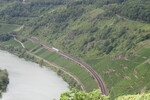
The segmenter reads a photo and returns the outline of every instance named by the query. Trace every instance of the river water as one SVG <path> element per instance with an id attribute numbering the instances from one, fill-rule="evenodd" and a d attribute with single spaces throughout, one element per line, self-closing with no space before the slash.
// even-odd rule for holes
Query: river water
<path id="1" fill-rule="evenodd" d="M 23 59 L 21 59 L 9 53 L 4 51 L 0 51 L 0 69 L 7 69 L 9 76 L 10 82 L 7 89 L 7 92 L 3 94 L 2 98 L 0 100 L 53 100 L 53 98 L 59 99 L 60 94 L 64 92 L 69 90 L 68 85 L 66 82 L 65 83 L 61 77 L 60 77 L 54 72 L 49 69 L 45 68 L 46 67 L 41 68 L 39 65 L 32 62 L 26 61 Z"/>

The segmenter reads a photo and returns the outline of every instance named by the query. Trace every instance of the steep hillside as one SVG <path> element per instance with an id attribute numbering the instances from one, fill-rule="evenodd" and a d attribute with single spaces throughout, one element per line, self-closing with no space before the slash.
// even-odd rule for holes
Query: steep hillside
<path id="1" fill-rule="evenodd" d="M 150 13 L 149 0 L 56 0 L 48 0 L 42 1 L 36 0 L 28 1 L 24 3 L 14 0 L 7 1 L 0 0 L 2 2 L 7 4 L 11 4 L 11 6 L 4 6 L 0 7 L 0 22 L 11 24 L 15 24 L 24 25 L 16 31 L 11 32 L 7 32 L 24 36 L 33 36 L 39 39 L 47 44 L 55 47 L 81 60 L 86 62 L 90 65 L 101 75 L 107 86 L 112 97 L 112 98 L 116 97 L 120 95 L 129 94 L 134 94 L 144 92 L 150 89 L 150 81 L 148 76 L 150 73 Z"/>
<path id="2" fill-rule="evenodd" d="M 33 20 L 26 23 L 25 33 L 26 34 L 30 34 L 41 38 L 41 40 L 45 40 L 45 42 L 60 48 L 61 49 L 75 56 L 86 57 L 96 56 L 103 55 L 116 52 L 126 52 L 136 46 L 136 44 L 142 41 L 149 39 L 149 24 L 131 20 L 126 18 L 126 16 L 118 15 L 121 13 L 113 12 L 114 9 L 119 8 L 121 4 L 120 5 L 115 3 L 116 4 L 105 5 L 101 7 L 98 8 L 95 4 L 91 5 L 78 2 L 74 3 L 75 2 L 64 5 L 60 5 L 52 9 L 49 9 L 49 11 L 41 15 Z M 27 32 L 26 29 L 28 30 Z"/>

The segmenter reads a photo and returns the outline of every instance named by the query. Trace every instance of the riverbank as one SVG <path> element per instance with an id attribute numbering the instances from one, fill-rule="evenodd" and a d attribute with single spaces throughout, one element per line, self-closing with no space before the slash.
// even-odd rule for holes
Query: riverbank
<path id="1" fill-rule="evenodd" d="M 93 89 L 97 89 L 98 87 L 98 85 L 94 77 L 82 66 L 80 64 L 73 61 L 65 56 L 64 58 L 64 56 L 59 54 L 53 50 L 48 48 L 45 44 L 43 47 L 43 45 L 37 42 L 35 42 L 29 39 L 23 38 L 17 37 L 17 39 L 21 41 L 24 45 L 28 51 L 29 51 L 33 54 L 38 56 L 42 58 L 59 66 L 64 69 L 68 72 L 72 74 L 73 76 L 77 77 L 77 78 L 83 85 L 81 86 L 84 86 L 84 90 L 86 90 L 88 92 L 92 91 Z"/>
<path id="2" fill-rule="evenodd" d="M 9 83 L 8 73 L 7 70 L 1 70 L 0 68 L 0 98 L 2 95 L 2 93 L 6 91 L 7 87 L 7 86 Z"/>
<path id="3" fill-rule="evenodd" d="M 23 38 L 18 38 L 17 36 L 17 40 L 19 40 L 20 42 L 19 42 L 13 39 L 12 39 L 8 41 L 2 42 L 1 45 L 4 50 L 9 50 L 9 52 L 11 52 L 20 57 L 26 58 L 26 60 L 28 60 L 39 63 L 40 65 L 45 64 L 44 66 L 48 66 L 59 74 L 70 86 L 70 88 L 76 88 L 76 89 L 85 91 L 89 92 L 93 90 L 98 88 L 98 85 L 96 81 L 90 74 L 90 73 L 83 68 L 78 64 L 52 51 L 50 51 L 44 48 L 39 44 L 28 40 Z M 22 47 L 22 45 L 23 44 L 24 46 L 25 48 Z M 52 65 L 57 65 L 57 67 L 55 66 Z M 22 44 L 21 44 L 20 43 L 21 41 Z M 39 60 L 36 60 L 37 59 Z M 49 64 L 50 63 L 52 64 Z"/>
<path id="4" fill-rule="evenodd" d="M 18 47 L 16 45 L 16 47 L 5 45 L 0 45 L 0 49 L 3 50 L 7 51 L 21 58 L 24 58 L 25 60 L 34 62 L 38 64 L 42 67 L 43 66 L 45 66 L 56 72 L 58 75 L 62 77 L 64 81 L 66 81 L 69 85 L 70 90 L 71 88 L 75 88 L 79 90 L 84 90 L 83 86 L 81 85 L 82 83 L 74 76 L 70 73 L 66 71 L 66 70 L 55 64 L 51 63 L 46 60 L 45 60 L 42 58 L 38 56 L 33 54 L 29 51 L 24 48 Z"/>
<path id="5" fill-rule="evenodd" d="M 25 59 L 21 58 L 18 57 L 6 51 L 4 51 L 0 50 L 0 69 L 7 69 L 7 70 L 9 74 L 9 84 L 6 92 L 2 94 L 2 98 L 0 98 L 0 100 L 53 100 L 53 98 L 59 99 L 61 93 L 65 92 L 71 90 L 68 88 L 69 86 L 61 77 L 57 75 L 57 73 L 44 66 L 45 67 L 40 67 L 40 65 L 30 61 L 26 61 Z"/>

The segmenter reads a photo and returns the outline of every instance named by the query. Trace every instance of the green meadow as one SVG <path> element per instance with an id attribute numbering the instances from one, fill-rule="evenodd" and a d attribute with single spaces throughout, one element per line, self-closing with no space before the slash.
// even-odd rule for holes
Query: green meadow
<path id="1" fill-rule="evenodd" d="M 13 31 L 18 28 L 19 28 L 19 25 L 4 24 L 0 23 L 0 33 L 3 34 L 1 33 L 5 34 L 3 33 L 8 33 Z"/>

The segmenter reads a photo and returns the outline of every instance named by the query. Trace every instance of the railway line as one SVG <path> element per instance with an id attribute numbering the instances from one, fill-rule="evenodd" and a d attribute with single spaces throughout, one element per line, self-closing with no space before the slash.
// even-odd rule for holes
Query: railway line
<path id="1" fill-rule="evenodd" d="M 101 79 L 101 75 L 100 77 L 97 72 L 91 68 L 92 67 L 87 64 L 83 62 L 82 62 L 75 58 L 67 54 L 62 51 L 55 48 L 51 46 L 49 46 L 41 42 L 36 38 L 31 37 L 27 39 L 35 42 L 36 42 L 40 44 L 46 49 L 51 50 L 49 51 L 54 51 L 58 54 L 64 56 L 64 57 L 69 59 L 78 64 L 89 72 L 97 82 L 100 89 L 103 95 L 104 95 L 108 96 L 109 94 L 105 84 L 102 78 Z"/>

